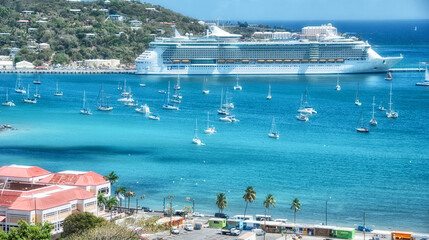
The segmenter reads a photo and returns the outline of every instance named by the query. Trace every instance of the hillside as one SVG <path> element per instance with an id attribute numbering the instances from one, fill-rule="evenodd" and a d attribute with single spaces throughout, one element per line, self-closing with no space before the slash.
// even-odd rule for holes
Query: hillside
<path id="1" fill-rule="evenodd" d="M 86 59 L 109 59 L 113 58 L 120 59 L 122 63 L 132 64 L 137 56 L 148 47 L 149 42 L 153 40 L 154 36 L 172 36 L 171 23 L 175 23 L 178 30 L 183 33 L 188 32 L 196 35 L 204 33 L 205 26 L 198 24 L 198 20 L 187 17 L 160 6 L 143 3 L 114 0 L 104 1 L 71 2 L 63 0 L 0 0 L 0 55 L 9 55 L 12 51 L 17 50 L 15 61 L 26 60 L 40 66 L 43 62 L 51 64 L 65 64 Z M 44 48 L 40 47 L 39 43 L 47 43 Z"/>

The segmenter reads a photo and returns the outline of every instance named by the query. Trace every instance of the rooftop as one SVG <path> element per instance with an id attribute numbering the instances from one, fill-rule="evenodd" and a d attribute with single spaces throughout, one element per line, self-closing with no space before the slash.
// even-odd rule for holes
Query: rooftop
<path id="1" fill-rule="evenodd" d="M 31 166 L 15 165 L 11 165 L 9 166 L 4 166 L 0 167 L 0 177 L 6 177 L 27 178 L 31 178 L 43 176 L 50 174 L 52 173 L 48 171 L 36 166 Z"/>
<path id="2" fill-rule="evenodd" d="M 97 186 L 109 183 L 104 179 L 104 177 L 98 174 L 91 171 L 90 172 L 68 171 L 62 171 L 64 172 L 55 173 L 39 181 L 39 183 L 53 184 L 60 185 L 85 186 Z"/>

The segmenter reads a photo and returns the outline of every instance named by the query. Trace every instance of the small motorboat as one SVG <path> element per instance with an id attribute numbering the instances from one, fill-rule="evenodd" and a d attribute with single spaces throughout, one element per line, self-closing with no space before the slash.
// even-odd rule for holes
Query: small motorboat
<path id="1" fill-rule="evenodd" d="M 125 102 L 124 105 L 128 107 L 133 107 L 138 106 L 138 102 Z"/>
<path id="2" fill-rule="evenodd" d="M 140 108 L 136 108 L 135 111 L 143 114 L 148 114 L 152 113 L 150 111 L 150 109 L 147 104 L 143 104 L 145 105 L 141 105 Z"/>
<path id="3" fill-rule="evenodd" d="M 297 120 L 302 121 L 309 121 L 309 119 L 307 115 L 300 113 L 302 114 L 300 114 L 296 116 Z"/>
<path id="4" fill-rule="evenodd" d="M 158 90 L 158 93 L 162 94 L 166 94 L 168 92 L 165 90 Z"/>
<path id="5" fill-rule="evenodd" d="M 150 114 L 149 116 L 148 114 L 148 118 L 152 120 L 160 120 L 160 117 L 158 115 L 154 114 Z"/>
<path id="6" fill-rule="evenodd" d="M 388 72 L 387 75 L 388 76 L 384 79 L 387 81 L 391 81 L 392 80 L 392 76 L 391 72 Z"/>

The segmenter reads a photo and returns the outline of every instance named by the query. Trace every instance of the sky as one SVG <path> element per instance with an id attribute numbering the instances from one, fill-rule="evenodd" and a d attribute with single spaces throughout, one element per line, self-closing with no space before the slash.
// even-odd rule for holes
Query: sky
<path id="1" fill-rule="evenodd" d="M 202 20 L 213 20 L 218 18 L 221 20 L 244 20 L 248 21 L 257 20 L 281 20 L 285 21 L 298 20 L 379 20 L 402 19 L 429 19 L 429 0 L 141 0 L 144 2 L 160 5 L 187 16 L 193 17 Z"/>

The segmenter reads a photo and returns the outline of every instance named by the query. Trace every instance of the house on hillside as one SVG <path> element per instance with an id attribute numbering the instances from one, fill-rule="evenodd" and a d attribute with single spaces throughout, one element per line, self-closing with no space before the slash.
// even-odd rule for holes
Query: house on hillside
<path id="1" fill-rule="evenodd" d="M 142 22 L 138 20 L 131 20 L 129 21 L 131 25 L 138 26 L 142 25 Z"/>
<path id="2" fill-rule="evenodd" d="M 110 15 L 109 15 L 108 19 L 110 19 L 116 21 L 124 21 L 125 19 L 125 17 L 120 15 L 114 14 Z"/>
<path id="3" fill-rule="evenodd" d="M 43 50 L 48 49 L 50 49 L 50 44 L 46 43 L 40 43 L 39 45 L 39 49 Z"/>
<path id="4" fill-rule="evenodd" d="M 22 25 L 25 25 L 29 23 L 29 20 L 19 20 L 16 22 Z"/>

